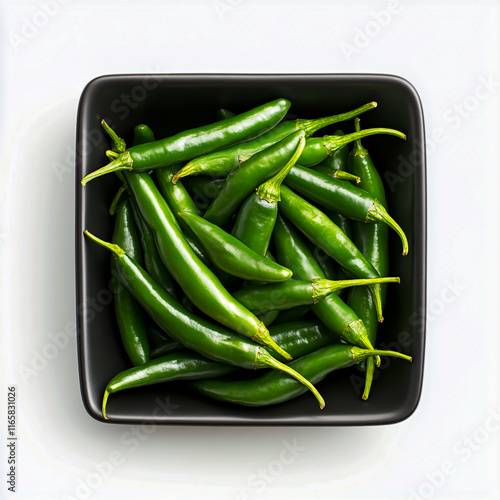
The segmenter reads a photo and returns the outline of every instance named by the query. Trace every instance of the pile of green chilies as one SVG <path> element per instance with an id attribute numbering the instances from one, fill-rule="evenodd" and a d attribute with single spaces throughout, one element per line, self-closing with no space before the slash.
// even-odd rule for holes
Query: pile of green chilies
<path id="1" fill-rule="evenodd" d="M 121 184 L 109 212 L 116 218 L 111 242 L 104 241 L 85 230 L 87 236 L 110 251 L 115 313 L 121 338 L 132 367 L 116 375 L 106 387 L 101 408 L 105 419 L 109 394 L 127 389 L 174 380 L 189 380 L 189 389 L 206 397 L 253 407 L 283 402 L 311 390 L 322 408 L 326 404 L 314 385 L 335 370 L 361 363 L 367 377 L 363 399 L 368 398 L 375 368 L 382 354 L 412 360 L 399 352 L 374 350 L 378 323 L 383 320 L 387 283 L 399 283 L 398 277 L 388 277 L 388 231 L 391 227 L 400 237 L 405 256 L 409 246 L 403 230 L 388 213 L 383 183 L 360 139 L 377 133 L 407 138 L 397 130 L 382 128 L 361 130 L 359 115 L 377 106 L 374 101 L 349 112 L 317 119 L 285 120 L 291 102 L 280 98 L 238 115 L 226 110 L 217 110 L 217 122 L 156 141 L 150 127 L 140 123 L 134 130 L 134 142 L 131 148 L 103 120 L 102 124 L 111 138 L 110 163 L 83 178 L 82 184 L 114 171 Z M 335 123 L 354 119 L 355 132 L 313 137 L 316 132 Z M 266 374 L 248 379 L 231 376 L 242 369 L 272 368 Z M 350 154 L 347 145 L 355 144 Z"/>

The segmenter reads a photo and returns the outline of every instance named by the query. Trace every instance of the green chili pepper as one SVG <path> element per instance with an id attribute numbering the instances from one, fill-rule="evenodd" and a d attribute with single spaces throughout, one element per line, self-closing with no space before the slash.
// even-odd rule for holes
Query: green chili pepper
<path id="1" fill-rule="evenodd" d="M 191 351 L 167 355 L 151 361 L 138 368 L 129 369 L 119 373 L 107 385 L 103 400 L 102 410 L 104 418 L 106 418 L 106 405 L 109 395 L 123 390 L 176 380 L 191 380 L 216 377 L 226 375 L 237 371 L 236 367 L 211 360 Z M 298 324 L 284 324 L 272 329 L 273 338 L 287 347 L 294 356 L 301 357 L 331 343 L 330 335 L 325 327 L 313 322 L 302 322 Z"/>
<path id="2" fill-rule="evenodd" d="M 368 223 L 381 222 L 386 224 L 398 234 L 401 240 L 403 248 L 403 256 L 408 254 L 408 244 L 406 236 L 402 229 L 387 212 L 383 205 L 375 198 L 364 190 L 345 181 L 340 181 L 303 167 L 295 165 L 290 171 L 285 181 L 287 185 L 318 204 L 352 219 Z"/>
<path id="3" fill-rule="evenodd" d="M 357 278 L 378 278 L 379 274 L 349 238 L 322 212 L 317 208 L 303 199 L 285 186 L 282 186 L 282 198 L 279 209 L 305 236 L 328 254 L 345 269 Z M 370 285 L 377 307 L 379 321 L 383 321 L 380 298 L 380 285 Z"/>
<path id="4" fill-rule="evenodd" d="M 282 122 L 266 133 L 256 138 L 192 160 L 179 171 L 174 178 L 173 183 L 183 177 L 204 174 L 225 177 L 240 164 L 241 157 L 248 157 L 260 152 L 285 138 L 292 133 L 298 130 L 304 130 L 306 138 L 313 135 L 317 131 L 331 124 L 351 119 L 377 106 L 377 102 L 371 102 L 350 112 L 312 120 L 302 119 Z"/>
<path id="5" fill-rule="evenodd" d="M 251 194 L 243 204 L 239 212 L 235 223 L 233 227 L 232 234 L 234 236 L 254 251 L 263 256 L 267 253 L 272 234 L 276 221 L 278 210 L 278 202 L 280 199 L 280 190 L 281 184 L 290 170 L 297 160 L 304 148 L 305 142 L 305 137 L 301 137 L 298 147 L 292 157 L 280 172 L 257 188 L 256 192 Z"/>
<path id="6" fill-rule="evenodd" d="M 121 337 L 125 350 L 133 365 L 140 365 L 149 360 L 150 353 L 147 332 L 146 322 L 140 306 L 129 292 L 120 284 L 115 275 L 118 271 L 114 258 L 111 263 L 113 274 L 112 278 L 114 294 L 115 313 Z M 126 248 L 138 261 L 142 261 L 142 253 L 136 228 L 134 223 L 129 201 L 125 200 L 118 206 L 112 240 L 113 242 Z"/>
<path id="7" fill-rule="evenodd" d="M 288 223 L 279 215 L 273 235 L 278 261 L 292 270 L 296 279 L 303 280 L 310 280 L 314 278 L 325 278 L 320 266 L 305 243 L 294 230 L 291 224 Z M 352 309 L 335 293 L 327 297 L 320 303 L 312 307 L 312 311 L 333 334 L 337 336 L 338 340 L 342 339 L 349 343 L 370 349 L 373 348 L 367 336 L 363 323 Z"/>
<path id="8" fill-rule="evenodd" d="M 267 283 L 249 286 L 241 289 L 233 293 L 233 296 L 246 307 L 255 314 L 261 314 L 270 311 L 289 309 L 294 307 L 308 304 L 313 305 L 319 303 L 332 293 L 348 287 L 355 287 L 377 283 L 399 283 L 399 278 L 395 277 L 389 277 L 387 278 L 349 280 L 340 280 L 334 281 L 321 278 L 314 278 L 308 281 L 302 280 L 289 280 L 283 283 L 271 284 Z"/>
<path id="9" fill-rule="evenodd" d="M 105 242 L 85 231 L 86 235 L 99 244 L 112 252 L 116 258 L 116 266 L 119 278 L 126 287 L 152 318 L 162 328 L 166 330 L 173 340 L 180 342 L 186 347 L 213 360 L 249 369 L 268 367 L 281 370 L 296 378 L 306 385 L 317 398 L 321 408 L 324 408 L 324 401 L 314 387 L 305 379 L 287 366 L 277 360 L 262 347 L 258 346 L 247 339 L 239 337 L 231 331 L 213 324 L 195 316 L 190 313 L 149 277 L 145 271 L 117 245 Z M 274 345 L 274 340 L 269 343 Z"/>
<path id="10" fill-rule="evenodd" d="M 406 135 L 399 131 L 393 129 L 383 128 L 371 128 L 341 136 L 334 135 L 315 138 L 308 138 L 303 152 L 299 160 L 300 164 L 307 167 L 311 167 L 322 162 L 336 150 L 347 144 L 371 135 L 384 134 L 392 135 L 400 138 L 406 140 Z"/>
<path id="11" fill-rule="evenodd" d="M 337 172 L 348 170 L 348 161 L 349 153 L 347 145 L 336 150 L 321 163 L 312 167 L 312 170 L 316 171 L 333 178 L 337 178 Z M 347 236 L 351 239 L 351 227 L 350 220 L 346 217 L 336 212 L 326 209 L 323 211 L 334 223 L 338 225 Z M 340 136 L 344 135 L 343 130 L 338 130 L 333 134 Z M 357 177 L 357 181 L 357 185 L 361 179 Z"/>
<path id="12" fill-rule="evenodd" d="M 242 202 L 262 183 L 277 174 L 293 157 L 301 139 L 304 135 L 304 131 L 300 130 L 289 135 L 284 139 L 253 156 L 231 172 L 222 186 L 217 196 L 212 202 L 204 216 L 209 221 L 221 227 L 226 224 Z"/>
<path id="13" fill-rule="evenodd" d="M 278 282 L 290 279 L 292 275 L 291 271 L 263 256 L 258 254 L 231 235 L 197 215 L 187 212 L 182 212 L 178 215 L 186 222 L 196 235 L 213 264 L 228 274 L 242 279 L 255 281 Z"/>
<path id="14" fill-rule="evenodd" d="M 280 403 L 297 397 L 305 392 L 300 384 L 278 373 L 267 373 L 254 379 L 238 381 L 227 381 L 214 379 L 191 382 L 190 386 L 198 392 L 209 397 L 223 401 L 249 406 L 262 406 Z M 328 374 L 336 370 L 352 366 L 373 355 L 386 355 L 400 358 L 411 361 L 411 357 L 396 352 L 364 349 L 343 344 L 336 344 L 324 347 L 293 362 L 289 365 L 316 383 L 324 379 Z"/>
<path id="15" fill-rule="evenodd" d="M 173 165 L 161 169 L 156 172 L 156 177 L 160 191 L 175 217 L 179 225 L 183 232 L 184 236 L 196 254 L 202 261 L 205 265 L 210 266 L 210 260 L 193 231 L 189 227 L 177 214 L 184 211 L 199 214 L 198 209 L 190 196 L 181 183 L 174 185 L 171 181 L 173 174 L 177 167 Z"/>
<path id="16" fill-rule="evenodd" d="M 175 298 L 177 298 L 176 286 L 173 278 L 164 265 L 158 252 L 155 240 L 154 233 L 140 214 L 135 199 L 131 198 L 131 207 L 136 225 L 139 231 L 144 257 L 144 266 L 146 270 L 156 282 Z M 154 135 L 151 129 L 146 125 L 142 124 L 134 127 L 134 144 L 140 144 L 144 141 L 150 141 L 154 140 Z"/>
<path id="17" fill-rule="evenodd" d="M 139 212 L 134 199 L 131 199 L 131 207 L 135 222 L 138 229 L 142 246 L 144 259 L 144 267 L 154 280 L 164 288 L 172 297 L 177 298 L 177 293 L 175 281 L 165 266 L 161 258 L 157 248 L 153 231 L 144 220 Z"/>
<path id="18" fill-rule="evenodd" d="M 388 227 L 380 223 L 371 224 L 353 223 L 353 240 L 379 273 L 383 275 L 389 273 L 389 254 Z M 367 151 L 358 139 L 349 157 L 349 170 L 355 174 L 362 176 L 361 188 L 365 190 L 372 196 L 378 200 L 381 205 L 387 208 L 387 204 L 383 182 Z M 358 289 L 355 293 L 353 288 L 348 295 L 348 303 L 358 314 L 365 324 L 370 341 L 375 345 L 378 324 L 371 295 L 364 290 Z M 368 359 L 366 363 L 366 380 L 365 389 L 362 397 L 366 400 L 369 395 L 374 373 L 374 363 Z M 382 307 L 384 307 L 387 288 L 382 285 L 381 290 Z M 360 128 L 359 120 L 355 120 L 356 131 Z"/>
<path id="19" fill-rule="evenodd" d="M 184 237 L 166 201 L 162 198 L 151 177 L 144 173 L 125 173 L 126 181 L 136 201 L 141 214 L 146 222 L 154 231 L 156 244 L 162 260 L 169 271 L 191 301 L 203 312 L 213 319 L 238 332 L 266 345 L 270 345 L 279 352 L 279 347 L 273 345 L 266 328 L 254 315 L 235 300 L 223 286 L 219 280 L 203 263 L 196 255 Z"/>
<path id="20" fill-rule="evenodd" d="M 105 174 L 118 171 L 128 171 L 143 172 L 189 160 L 239 142 L 256 137 L 271 129 L 284 117 L 290 106 L 290 102 L 285 99 L 278 99 L 269 103 L 262 105 L 242 114 L 208 125 L 182 132 L 173 136 L 152 143 L 135 146 L 121 154 L 107 165 L 85 177 L 82 181 L 82 185 L 93 179 Z"/>
<path id="21" fill-rule="evenodd" d="M 134 146 L 153 142 L 155 141 L 155 137 L 153 132 L 150 127 L 144 124 L 138 124 L 134 129 L 134 135 L 133 144 Z"/>

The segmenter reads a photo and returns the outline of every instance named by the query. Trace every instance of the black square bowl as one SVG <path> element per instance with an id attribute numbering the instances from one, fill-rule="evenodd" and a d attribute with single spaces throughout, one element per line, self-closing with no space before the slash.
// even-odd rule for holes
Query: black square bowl
<path id="1" fill-rule="evenodd" d="M 362 115 L 362 128 L 378 126 L 395 128 L 407 134 L 407 142 L 384 136 L 370 137 L 363 141 L 385 181 L 390 212 L 408 235 L 410 254 L 402 258 L 400 241 L 391 233 L 390 248 L 391 276 L 401 276 L 401 285 L 389 287 L 384 321 L 379 330 L 379 346 L 403 351 L 413 357 L 413 363 L 386 358 L 377 374 L 369 400 L 365 402 L 360 398 L 364 378 L 355 369 L 332 374 L 317 386 L 327 402 L 322 412 L 310 392 L 290 402 L 270 407 L 251 408 L 212 401 L 192 394 L 180 383 L 159 384 L 112 395 L 108 404 L 109 422 L 125 423 L 154 421 L 161 424 L 222 425 L 367 425 L 395 423 L 409 417 L 417 406 L 421 392 L 424 362 L 426 279 L 426 197 L 424 128 L 422 108 L 417 92 L 405 79 L 388 75 L 325 75 L 115 75 L 99 77 L 88 84 L 80 99 L 77 122 L 76 225 L 77 318 L 80 380 L 84 405 L 91 416 L 102 421 L 100 406 L 104 389 L 110 379 L 129 365 L 118 335 L 112 300 L 108 252 L 84 238 L 83 231 L 87 229 L 103 239 L 111 240 L 113 222 L 107 211 L 116 190 L 116 179 L 111 175 L 96 179 L 83 188 L 79 182 L 85 175 L 106 163 L 105 152 L 110 145 L 99 124 L 105 118 L 121 136 L 130 141 L 133 127 L 141 122 L 150 125 L 159 138 L 214 121 L 214 112 L 221 107 L 240 112 L 282 96 L 292 102 L 291 117 L 313 118 L 347 111 L 373 100 L 378 101 L 378 108 Z M 352 129 L 352 123 L 341 125 Z"/>

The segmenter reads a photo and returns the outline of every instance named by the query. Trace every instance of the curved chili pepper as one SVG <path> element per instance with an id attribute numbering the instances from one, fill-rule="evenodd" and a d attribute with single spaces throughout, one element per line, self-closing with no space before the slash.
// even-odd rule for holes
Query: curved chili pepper
<path id="1" fill-rule="evenodd" d="M 171 354 L 151 361 L 139 367 L 122 371 L 111 380 L 107 385 L 103 400 L 102 410 L 104 418 L 106 418 L 106 406 L 109 395 L 123 390 L 176 380 L 191 380 L 216 377 L 226 375 L 237 371 L 236 367 L 211 360 L 191 351 L 181 353 Z M 326 329 L 318 323 L 310 322 L 302 322 L 298 324 L 284 324 L 272 329 L 273 338 L 287 347 L 294 356 L 301 357 L 331 343 L 330 335 Z"/>
<path id="2" fill-rule="evenodd" d="M 379 223 L 371 224 L 353 223 L 353 240 L 379 273 L 387 274 L 389 270 L 389 253 L 388 226 Z M 361 188 L 379 201 L 381 205 L 387 208 L 387 204 L 383 182 L 367 151 L 358 139 L 350 155 L 348 169 L 355 174 L 362 176 Z M 355 292 L 351 289 L 347 300 L 349 305 L 356 311 L 365 324 L 370 341 L 375 345 L 378 325 L 371 295 L 360 289 Z M 374 373 L 374 362 L 367 359 L 366 368 L 366 380 L 365 389 L 362 397 L 366 400 L 369 395 Z M 381 293 L 382 308 L 384 307 L 387 287 L 381 286 Z M 355 120 L 355 127 L 357 131 L 360 127 L 359 120 Z"/>
<path id="3" fill-rule="evenodd" d="M 282 198 L 279 209 L 305 236 L 328 254 L 345 269 L 357 278 L 376 278 L 380 276 L 370 263 L 346 235 L 322 212 L 317 208 L 303 199 L 285 186 L 281 186 Z M 380 298 L 380 285 L 370 285 L 377 307 L 379 321 L 383 321 Z"/>
<path id="4" fill-rule="evenodd" d="M 204 216 L 209 221 L 221 227 L 226 224 L 242 202 L 261 184 L 275 175 L 290 161 L 298 147 L 300 140 L 304 137 L 305 131 L 299 130 L 289 135 L 285 138 L 253 156 L 231 172 L 222 186 L 217 196 L 212 202 Z"/>
<path id="5" fill-rule="evenodd" d="M 268 367 L 283 371 L 296 378 L 306 385 L 317 398 L 321 408 L 325 407 L 324 402 L 317 390 L 305 379 L 299 374 L 274 358 L 268 351 L 247 339 L 240 337 L 231 331 L 218 326 L 197 317 L 190 313 L 150 278 L 144 270 L 117 245 L 105 242 L 85 231 L 87 236 L 114 254 L 119 278 L 154 321 L 170 335 L 172 339 L 181 343 L 186 347 L 213 360 L 249 369 Z"/>
<path id="6" fill-rule="evenodd" d="M 153 132 L 150 127 L 144 124 L 139 124 L 134 128 L 133 135 L 134 133 L 133 144 L 134 146 L 153 142 L 155 141 L 155 137 Z"/>
<path id="7" fill-rule="evenodd" d="M 218 400 L 249 406 L 262 406 L 275 404 L 290 400 L 304 393 L 305 389 L 292 379 L 273 372 L 249 380 L 233 381 L 227 381 L 214 379 L 191 382 L 190 386 L 198 392 L 202 394 Z M 352 366 L 371 356 L 378 355 L 384 355 L 396 357 L 411 361 L 411 357 L 396 352 L 364 349 L 343 344 L 336 344 L 324 347 L 293 362 L 289 365 L 315 383 L 319 383 L 330 373 L 336 370 Z"/>
<path id="8" fill-rule="evenodd" d="M 176 284 L 172 276 L 165 266 L 161 258 L 157 248 L 153 231 L 144 220 L 139 212 L 134 199 L 131 199 L 131 207 L 138 230 L 143 251 L 144 261 L 144 268 L 158 284 L 162 286 L 172 297 L 177 298 Z"/>
<path id="9" fill-rule="evenodd" d="M 144 259 L 144 267 L 154 280 L 176 299 L 177 297 L 176 285 L 174 280 L 162 261 L 157 248 L 153 231 L 144 220 L 139 211 L 134 198 L 132 196 L 131 201 L 131 207 L 134 218 L 140 237 Z M 146 125 L 142 124 L 134 127 L 134 144 L 140 144 L 144 141 L 149 141 L 154 140 L 154 135 L 151 129 Z"/>
<path id="10" fill-rule="evenodd" d="M 285 181 L 286 184 L 318 204 L 352 219 L 367 223 L 381 222 L 387 225 L 397 233 L 401 240 L 403 248 L 403 256 L 408 254 L 408 243 L 405 233 L 393 218 L 389 215 L 384 207 L 379 201 L 364 190 L 345 181 L 340 181 L 303 167 L 295 165 L 290 171 Z"/>
<path id="11" fill-rule="evenodd" d="M 268 283 L 264 284 L 252 285 L 233 292 L 233 296 L 246 307 L 255 314 L 261 314 L 271 311 L 289 309 L 297 306 L 318 304 L 329 295 L 339 290 L 350 287 L 364 286 L 375 283 L 398 283 L 401 281 L 396 277 L 350 280 L 331 280 L 320 278 L 314 278 L 308 281 L 292 279 L 281 283 L 273 284 Z"/>
<path id="12" fill-rule="evenodd" d="M 316 278 L 325 278 L 321 268 L 310 250 L 293 228 L 291 224 L 288 223 L 279 215 L 273 235 L 278 261 L 292 270 L 296 279 L 305 280 Z M 351 344 L 370 349 L 373 348 L 367 336 L 363 323 L 352 309 L 336 294 L 331 294 L 318 304 L 313 306 L 312 310 L 318 318 L 338 339 L 342 339 Z"/>
<path id="13" fill-rule="evenodd" d="M 164 198 L 175 217 L 186 239 L 195 253 L 202 261 L 205 265 L 210 266 L 210 260 L 193 231 L 189 227 L 178 215 L 179 212 L 191 212 L 195 214 L 199 213 L 198 209 L 189 194 L 181 183 L 174 185 L 171 181 L 173 174 L 177 167 L 173 165 L 156 171 L 156 177 L 159 189 Z"/>
<path id="14" fill-rule="evenodd" d="M 231 235 L 197 215 L 187 212 L 182 212 L 178 214 L 194 232 L 214 265 L 231 275 L 242 279 L 255 281 L 280 282 L 291 278 L 292 272 L 288 269 L 255 252 Z"/>
<path id="15" fill-rule="evenodd" d="M 333 135 L 329 136 L 308 138 L 305 148 L 298 162 L 303 166 L 310 167 L 316 165 L 322 162 L 336 150 L 347 144 L 359 139 L 373 135 L 383 134 L 392 135 L 400 138 L 406 140 L 406 135 L 399 131 L 393 129 L 383 128 L 371 128 L 341 136 Z"/>
<path id="16" fill-rule="evenodd" d="M 232 230 L 232 235 L 242 242 L 254 251 L 263 256 L 267 253 L 273 230 L 275 225 L 278 212 L 278 202 L 280 199 L 280 190 L 281 184 L 290 170 L 296 162 L 304 148 L 305 144 L 305 137 L 301 137 L 298 147 L 292 157 L 279 173 L 259 186 L 256 191 L 249 196 L 240 209 L 235 223 Z"/>
<path id="17" fill-rule="evenodd" d="M 162 260 L 169 271 L 191 301 L 203 312 L 215 320 L 232 329 L 267 345 L 270 340 L 267 329 L 254 315 L 235 300 L 223 286 L 220 281 L 203 263 L 196 255 L 184 237 L 168 205 L 159 192 L 150 176 L 144 173 L 125 173 L 126 181 L 137 203 L 141 214 L 145 220 L 154 231 L 156 244 Z"/>
<path id="18" fill-rule="evenodd" d="M 114 294 L 115 313 L 123 345 L 128 356 L 134 366 L 142 364 L 149 360 L 150 354 L 146 323 L 140 306 L 127 289 L 120 284 L 115 275 L 118 271 L 114 258 L 111 263 L 113 272 L 112 279 Z M 116 244 L 120 245 L 127 249 L 138 261 L 142 261 L 142 254 L 136 227 L 135 227 L 129 201 L 125 200 L 118 206 L 112 240 Z"/>
<path id="19" fill-rule="evenodd" d="M 298 130 L 304 130 L 306 137 L 312 136 L 316 131 L 332 124 L 351 119 L 377 106 L 377 102 L 371 102 L 352 111 L 345 113 L 317 119 L 300 119 L 282 122 L 266 133 L 256 138 L 192 160 L 179 171 L 174 178 L 173 182 L 187 176 L 205 174 L 216 176 L 225 177 L 240 164 L 241 157 L 249 157 L 265 149 Z"/>
<path id="20" fill-rule="evenodd" d="M 290 102 L 285 99 L 278 99 L 236 116 L 208 125 L 185 131 L 170 137 L 150 143 L 133 147 L 121 154 L 107 165 L 83 178 L 82 185 L 93 179 L 111 172 L 122 171 L 128 171 L 143 172 L 189 160 L 225 147 L 238 142 L 256 137 L 271 129 L 284 117 L 290 106 Z"/>

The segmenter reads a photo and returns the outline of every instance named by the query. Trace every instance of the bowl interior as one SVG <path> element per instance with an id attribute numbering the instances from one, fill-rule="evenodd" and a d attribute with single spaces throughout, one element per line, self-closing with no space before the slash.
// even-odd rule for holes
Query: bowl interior
<path id="1" fill-rule="evenodd" d="M 113 220 L 108 214 L 108 208 L 116 192 L 116 179 L 112 176 L 100 177 L 82 188 L 80 184 L 81 177 L 107 163 L 105 153 L 109 143 L 99 124 L 104 117 L 129 144 L 134 125 L 147 123 L 159 138 L 214 121 L 214 114 L 220 107 L 240 112 L 282 96 L 292 101 L 289 117 L 314 118 L 347 111 L 373 100 L 378 101 L 378 107 L 362 116 L 362 128 L 380 126 L 398 129 L 407 134 L 407 142 L 385 136 L 370 137 L 363 141 L 385 181 L 389 210 L 408 235 L 410 254 L 406 257 L 401 257 L 401 245 L 395 233 L 390 236 L 390 276 L 401 276 L 401 285 L 389 287 L 384 322 L 379 329 L 378 346 L 402 351 L 413 356 L 413 363 L 385 358 L 376 377 L 369 400 L 365 403 L 360 397 L 364 382 L 362 374 L 354 369 L 332 374 L 317 386 L 326 401 L 326 408 L 320 412 L 313 396 L 308 393 L 287 403 L 265 408 L 248 408 L 209 400 L 190 393 L 182 383 L 162 384 L 115 394 L 110 399 L 108 407 L 110 422 L 138 422 L 153 419 L 157 422 L 175 424 L 318 425 L 355 425 L 393 423 L 408 417 L 418 405 L 422 383 L 425 333 L 426 223 L 424 135 L 423 115 L 418 95 L 409 83 L 398 77 L 382 75 L 142 75 L 126 76 L 119 75 L 101 77 L 92 81 L 85 89 L 80 100 L 77 131 L 76 208 L 78 346 L 82 395 L 86 409 L 94 418 L 102 420 L 100 410 L 102 394 L 108 381 L 120 371 L 129 367 L 115 324 L 111 290 L 108 252 L 84 239 L 83 230 L 87 229 L 103 239 L 111 239 Z M 348 133 L 354 126 L 348 122 L 324 130 L 321 135 L 342 127 Z"/>

